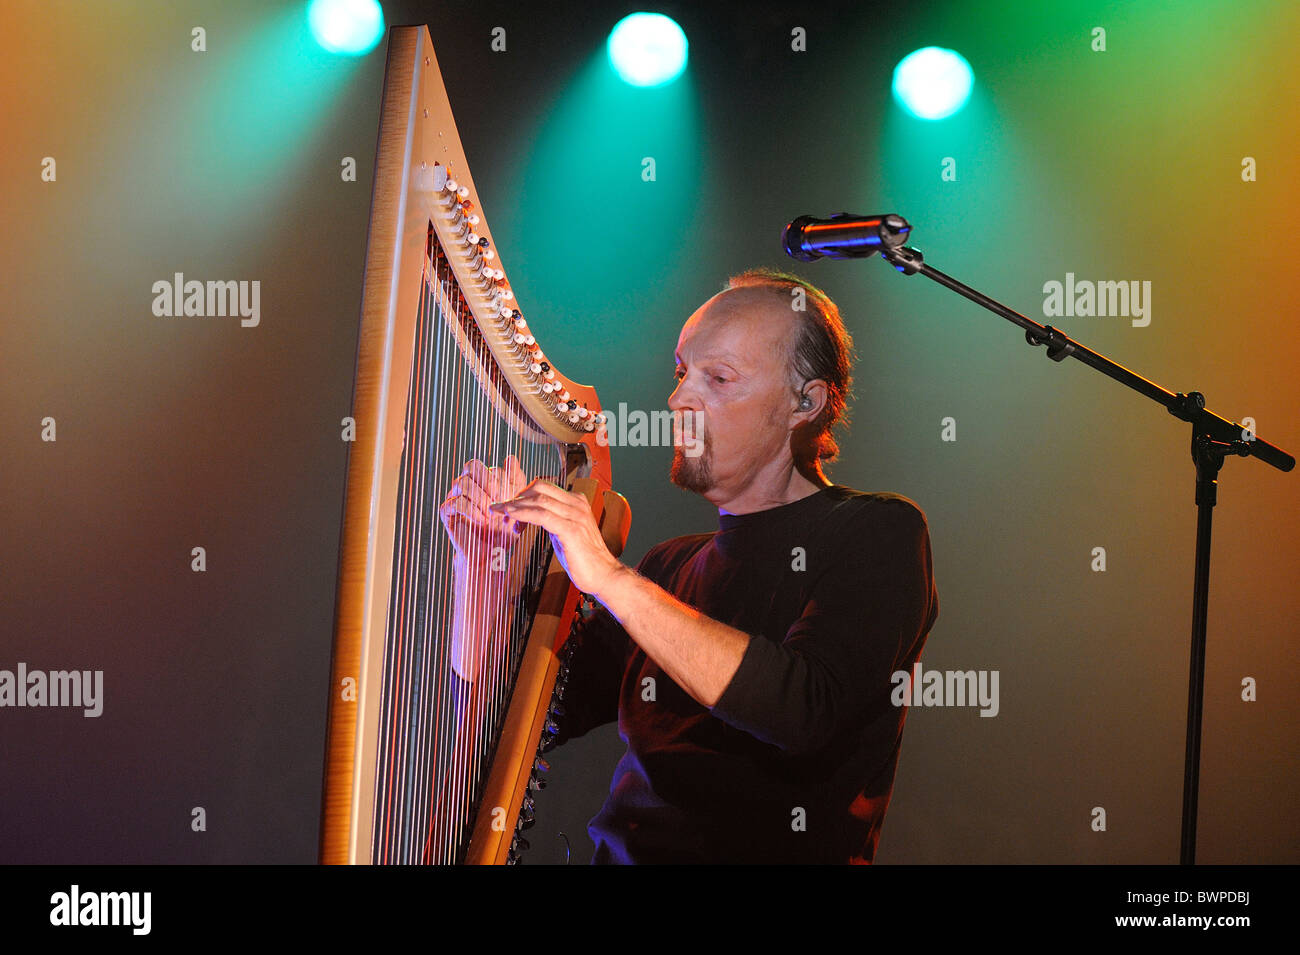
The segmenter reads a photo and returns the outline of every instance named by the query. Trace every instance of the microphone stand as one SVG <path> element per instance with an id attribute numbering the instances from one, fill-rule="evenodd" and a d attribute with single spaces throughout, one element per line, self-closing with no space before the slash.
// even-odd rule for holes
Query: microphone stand
<path id="1" fill-rule="evenodd" d="M 1227 455 L 1252 456 L 1286 473 L 1295 467 L 1295 457 L 1206 408 L 1205 396 L 1196 391 L 1175 394 L 1082 345 L 1050 325 L 1042 325 L 924 263 L 921 251 L 901 245 L 912 228 L 903 219 L 880 232 L 880 245 L 848 258 L 879 254 L 904 275 L 922 274 L 1024 329 L 1027 344 L 1046 347 L 1046 356 L 1059 363 L 1070 356 L 1164 406 L 1173 416 L 1191 424 L 1191 453 L 1195 467 L 1195 502 L 1197 513 L 1193 606 L 1180 861 L 1183 865 L 1195 865 L 1195 858 L 1212 521 L 1217 497 L 1217 476 Z"/>

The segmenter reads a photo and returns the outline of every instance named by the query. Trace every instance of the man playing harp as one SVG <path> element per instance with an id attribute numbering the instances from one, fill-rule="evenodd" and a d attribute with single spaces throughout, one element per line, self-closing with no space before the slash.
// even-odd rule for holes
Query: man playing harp
<path id="1" fill-rule="evenodd" d="M 527 484 L 513 461 L 496 470 L 471 461 L 440 508 L 463 574 L 471 536 L 548 532 L 574 585 L 601 605 L 570 637 L 576 644 L 557 744 L 616 718 L 628 750 L 617 765 L 605 805 L 589 825 L 597 863 L 870 863 L 874 857 L 898 762 L 906 709 L 891 702 L 895 672 L 911 673 L 938 613 L 926 516 L 900 494 L 862 492 L 827 481 L 821 465 L 839 453 L 832 431 L 844 414 L 851 379 L 850 340 L 835 305 L 816 287 L 782 273 L 756 269 L 735 277 L 684 323 L 676 351 L 676 387 L 669 400 L 677 430 L 671 479 L 718 507 L 718 531 L 674 538 L 651 548 L 634 571 L 609 554 L 586 499 L 541 478 Z M 470 687 L 477 673 L 472 654 L 486 652 L 492 612 L 458 606 L 458 673 Z M 684 454 L 687 437 L 702 442 L 702 455 Z"/>

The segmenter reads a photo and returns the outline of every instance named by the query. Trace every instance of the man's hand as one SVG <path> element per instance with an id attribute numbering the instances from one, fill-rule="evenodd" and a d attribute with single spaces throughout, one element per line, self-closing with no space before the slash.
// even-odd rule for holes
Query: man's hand
<path id="1" fill-rule="evenodd" d="M 540 526 L 550 534 L 554 550 L 575 587 L 598 598 L 613 579 L 627 568 L 611 554 L 597 525 L 587 498 L 580 493 L 568 492 L 547 480 L 540 478 L 530 483 L 511 500 L 490 504 L 487 508 L 507 521 L 519 521 Z"/>
<path id="2" fill-rule="evenodd" d="M 451 541 L 457 562 L 490 563 L 495 547 L 502 547 L 507 553 L 523 527 L 517 522 L 505 522 L 488 511 L 489 505 L 514 497 L 527 485 L 527 478 L 514 454 L 505 458 L 504 467 L 488 467 L 476 458 L 465 464 L 461 474 L 452 484 L 446 497 L 439 509 L 439 514 Z"/>
<path id="3" fill-rule="evenodd" d="M 467 462 L 438 510 L 453 547 L 453 613 L 451 643 L 451 667 L 463 679 L 473 683 L 484 666 L 490 667 L 508 651 L 509 615 L 523 585 L 527 560 L 537 529 L 515 521 L 504 521 L 489 509 L 490 505 L 514 496 L 525 487 L 528 481 L 514 454 L 506 457 L 503 467 L 488 467 L 478 459 Z"/>

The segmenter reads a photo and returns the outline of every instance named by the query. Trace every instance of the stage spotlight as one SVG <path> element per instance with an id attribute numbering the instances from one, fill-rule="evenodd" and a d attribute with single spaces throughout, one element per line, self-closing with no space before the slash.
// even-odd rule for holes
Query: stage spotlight
<path id="1" fill-rule="evenodd" d="M 893 74 L 893 94 L 907 111 L 918 118 L 929 120 L 943 119 L 958 112 L 969 99 L 973 84 L 973 73 L 966 59 L 953 50 L 936 47 L 926 47 L 913 52 L 900 61 Z"/>
<path id="2" fill-rule="evenodd" d="M 680 26 L 672 18 L 656 13 L 638 12 L 629 15 L 618 22 L 610 33 L 607 45 L 608 59 L 618 76 L 631 85 L 642 87 L 664 86 L 674 80 L 685 70 L 688 54 L 688 42 Z"/>
<path id="3" fill-rule="evenodd" d="M 384 14 L 377 0 L 311 0 L 308 10 L 308 20 L 313 37 L 327 52 L 358 57 L 371 51 L 384 35 Z"/>

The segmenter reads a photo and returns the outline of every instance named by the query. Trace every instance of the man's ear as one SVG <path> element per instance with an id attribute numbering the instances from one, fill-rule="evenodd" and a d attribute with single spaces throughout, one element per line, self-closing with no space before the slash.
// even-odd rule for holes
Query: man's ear
<path id="1" fill-rule="evenodd" d="M 823 379 L 813 379 L 806 383 L 802 390 L 802 398 L 797 398 L 794 416 L 804 422 L 816 421 L 826 407 L 829 395 L 828 387 Z"/>

